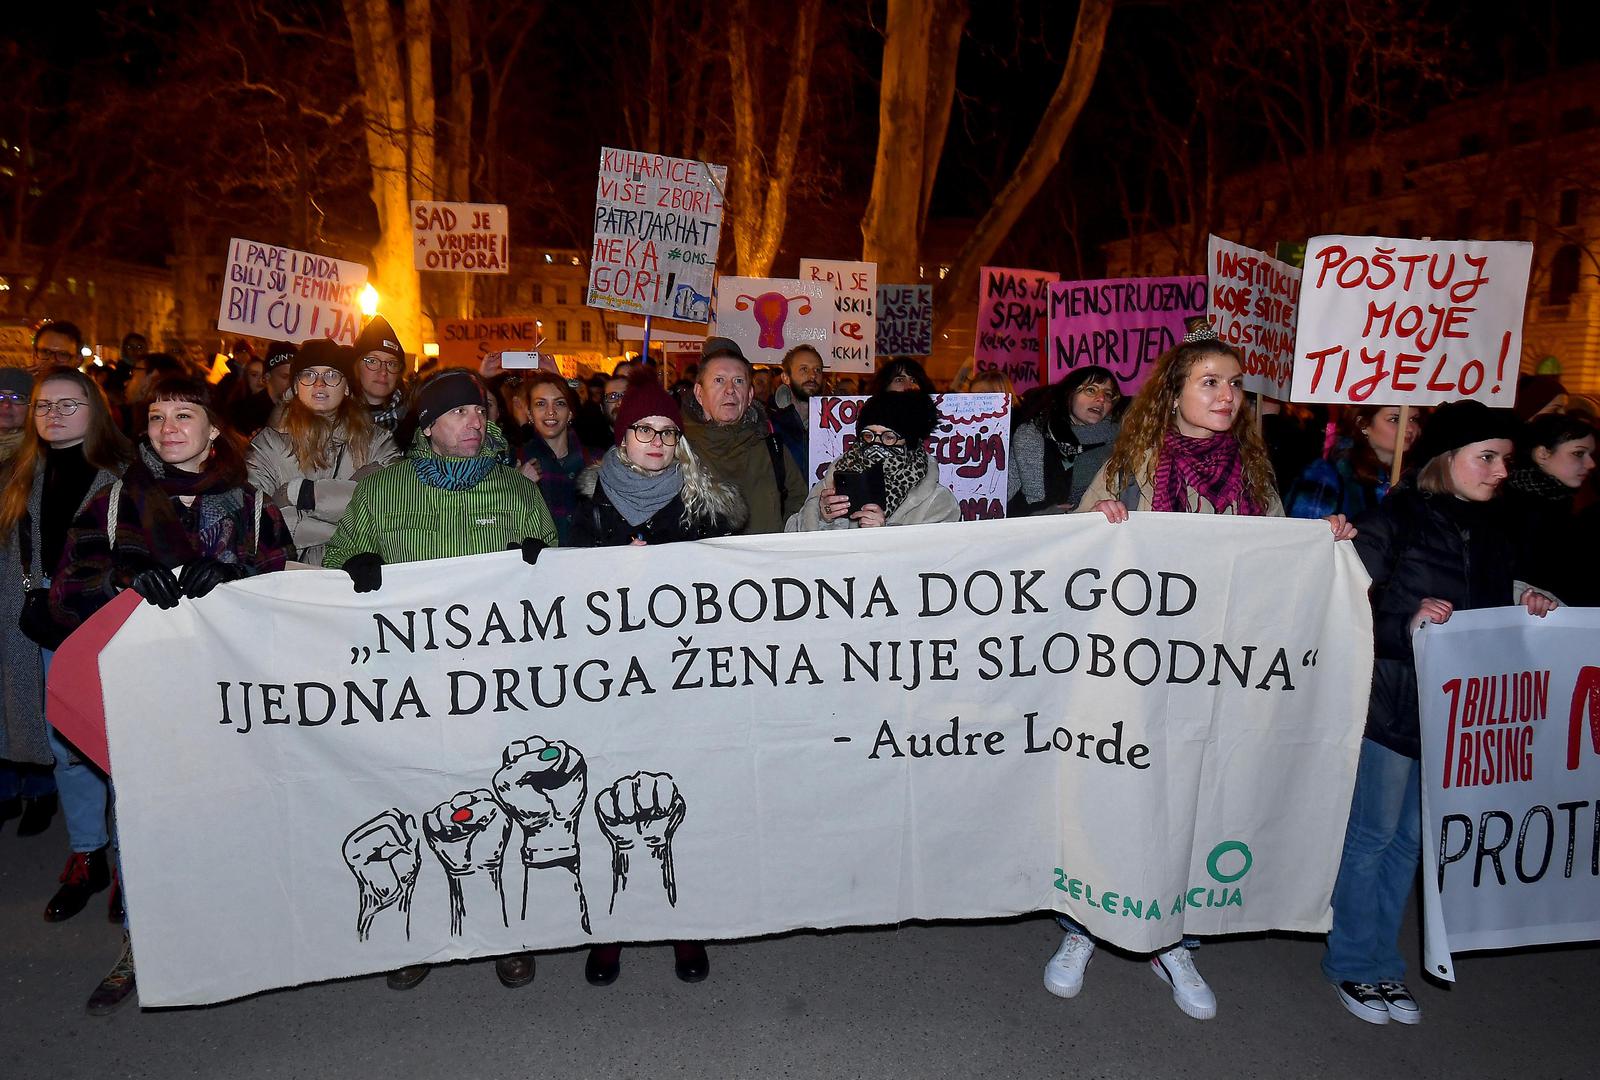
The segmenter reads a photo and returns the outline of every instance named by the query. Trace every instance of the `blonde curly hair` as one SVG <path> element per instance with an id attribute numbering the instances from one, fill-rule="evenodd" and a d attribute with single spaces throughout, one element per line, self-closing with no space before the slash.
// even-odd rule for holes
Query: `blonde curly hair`
<path id="1" fill-rule="evenodd" d="M 1242 358 L 1238 351 L 1215 340 L 1181 344 L 1159 357 L 1156 366 L 1128 408 L 1105 468 L 1110 491 L 1121 491 L 1130 483 L 1149 488 L 1157 469 L 1162 443 L 1172 423 L 1179 398 L 1194 365 L 1205 357 L 1219 354 L 1233 359 L 1243 371 Z M 1275 481 L 1268 453 L 1254 417 L 1254 409 L 1247 397 L 1228 431 L 1238 442 L 1243 462 L 1246 488 L 1251 500 L 1258 508 L 1267 506 L 1275 494 Z"/>

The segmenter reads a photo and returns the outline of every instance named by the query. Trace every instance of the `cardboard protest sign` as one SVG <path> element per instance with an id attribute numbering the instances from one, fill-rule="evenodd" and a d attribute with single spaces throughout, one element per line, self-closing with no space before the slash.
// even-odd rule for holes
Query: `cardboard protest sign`
<path id="1" fill-rule="evenodd" d="M 1330 544 L 1323 522 L 1139 513 L 1115 528 L 1096 515 L 987 522 L 981 543 L 965 523 L 743 537 L 605 552 L 550 548 L 532 573 L 515 552 L 386 566 L 380 593 L 355 594 L 341 571 L 309 570 L 244 579 L 166 612 L 143 604 L 101 655 L 125 887 L 144 1007 L 207 1003 L 275 987 L 454 959 L 606 942 L 737 938 L 804 928 L 1066 911 L 1111 945 L 1146 953 L 1190 934 L 1326 929 L 1373 660 L 1366 576 L 1350 544 Z"/>
<path id="2" fill-rule="evenodd" d="M 979 305 L 974 359 L 976 371 L 999 370 L 1006 374 L 1019 394 L 1040 384 L 1049 304 L 1049 285 L 1060 279 L 1058 273 L 1044 271 L 983 267 L 979 279 Z"/>
<path id="3" fill-rule="evenodd" d="M 1287 400 L 1295 356 L 1295 329 L 1302 271 L 1265 254 L 1212 235 L 1208 239 L 1208 315 L 1221 341 L 1240 351 L 1243 361 L 1245 390 L 1278 400 Z"/>
<path id="4" fill-rule="evenodd" d="M 509 274 L 509 240 L 507 207 L 502 204 L 488 204 L 424 201 L 411 201 L 415 270 Z"/>
<path id="5" fill-rule="evenodd" d="M 1050 286 L 1048 324 L 1050 340 L 1047 374 L 1049 383 L 1059 382 L 1076 369 L 1096 364 L 1113 372 L 1125 396 L 1138 392 L 1160 356 L 1183 339 L 1186 319 L 1206 312 L 1206 280 L 1201 275 L 1172 277 L 1104 279 L 1062 282 Z"/>
<path id="6" fill-rule="evenodd" d="M 1600 609 L 1562 607 L 1540 620 L 1519 607 L 1456 611 L 1445 624 L 1426 626 L 1414 636 L 1422 741 L 1424 959 L 1430 975 L 1454 981 L 1452 953 L 1600 938 L 1600 815 L 1595 804 L 1600 778 Z"/>
<path id="7" fill-rule="evenodd" d="M 923 447 L 937 463 L 941 482 L 956 496 L 965 521 L 1006 517 L 1011 402 L 1006 394 L 935 394 L 940 422 Z M 831 463 L 855 443 L 858 413 L 867 398 L 862 396 L 812 398 L 809 414 L 809 457 L 813 471 L 810 484 L 822 479 Z"/>
<path id="8" fill-rule="evenodd" d="M 31 369 L 35 363 L 32 348 L 32 330 L 26 326 L 0 325 L 0 366 Z"/>
<path id="9" fill-rule="evenodd" d="M 1343 404 L 1428 405 L 1459 399 L 1474 399 L 1499 408 L 1513 405 L 1520 359 L 1523 315 L 1532 255 L 1531 243 L 1492 241 L 1433 241 L 1335 235 L 1313 237 L 1307 244 L 1291 397 L 1293 401 Z"/>
<path id="10" fill-rule="evenodd" d="M 825 358 L 829 356 L 834 320 L 834 290 L 828 283 L 793 279 L 764 279 L 720 276 L 716 285 L 716 304 L 708 336 L 725 336 L 735 341 L 752 364 L 778 364 L 789 349 L 802 343 L 812 345 Z"/>
<path id="11" fill-rule="evenodd" d="M 835 317 L 832 329 L 831 349 L 824 357 L 826 370 L 837 372 L 872 373 L 875 369 L 874 363 L 876 339 L 877 267 L 875 263 L 802 258 L 799 263 L 801 281 L 826 282 L 834 289 Z"/>
<path id="12" fill-rule="evenodd" d="M 696 322 L 707 322 L 722 221 L 726 167 L 694 160 L 602 147 L 596 198 L 593 245 L 587 302 L 590 306 Z"/>
<path id="13" fill-rule="evenodd" d="M 217 327 L 220 331 L 298 343 L 314 338 L 326 338 L 353 345 L 362 327 L 358 296 L 367 279 L 366 266 L 287 248 L 236 238 L 230 240 Z"/>
<path id="14" fill-rule="evenodd" d="M 466 320 L 441 320 L 438 324 L 439 357 L 442 364 L 476 366 L 487 353 L 507 351 L 537 351 L 543 337 L 536 319 L 528 316 Z"/>
<path id="15" fill-rule="evenodd" d="M 924 357 L 931 354 L 933 342 L 933 287 L 929 285 L 880 285 L 877 289 L 877 318 L 875 348 L 876 355 L 885 357 L 900 356 Z"/>

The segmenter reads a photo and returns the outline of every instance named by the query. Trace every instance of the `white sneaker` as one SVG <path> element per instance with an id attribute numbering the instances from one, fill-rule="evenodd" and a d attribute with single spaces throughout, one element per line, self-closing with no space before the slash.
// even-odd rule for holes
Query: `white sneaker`
<path id="1" fill-rule="evenodd" d="M 1061 944 L 1047 963 L 1044 972 L 1044 983 L 1047 990 L 1058 997 L 1073 998 L 1081 991 L 1086 967 L 1095 952 L 1095 945 L 1089 936 L 1069 930 Z"/>
<path id="2" fill-rule="evenodd" d="M 1189 949 L 1180 944 L 1153 957 L 1151 961 L 1152 970 L 1165 982 L 1172 987 L 1175 1002 L 1184 1013 L 1197 1020 L 1206 1020 L 1215 1017 L 1217 1008 L 1215 995 L 1197 970 Z"/>

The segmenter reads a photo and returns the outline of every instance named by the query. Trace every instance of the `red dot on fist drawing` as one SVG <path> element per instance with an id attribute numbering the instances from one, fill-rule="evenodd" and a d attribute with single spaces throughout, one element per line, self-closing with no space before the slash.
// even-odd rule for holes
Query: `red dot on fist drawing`
<path id="1" fill-rule="evenodd" d="M 466 823 L 472 821 L 472 812 L 470 808 L 465 807 L 455 810 L 451 816 L 452 821 L 458 823 Z"/>

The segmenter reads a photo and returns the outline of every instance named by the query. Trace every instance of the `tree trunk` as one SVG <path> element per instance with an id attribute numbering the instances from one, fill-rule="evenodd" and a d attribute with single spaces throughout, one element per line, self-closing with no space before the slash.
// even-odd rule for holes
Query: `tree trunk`
<path id="1" fill-rule="evenodd" d="M 468 0 L 448 0 L 446 18 L 449 46 L 450 87 L 447 120 L 443 132 L 443 148 L 436 160 L 438 175 L 434 188 L 436 198 L 453 201 L 471 201 L 469 178 L 473 97 L 471 72 L 477 58 L 473 55 L 470 27 L 470 9 Z M 449 273 L 438 275 L 436 318 L 472 318 L 475 275 Z"/>
<path id="2" fill-rule="evenodd" d="M 1114 0 L 1081 0 L 1070 50 L 1060 82 L 1032 138 L 1012 174 L 963 247 L 945 279 L 935 288 L 935 338 L 948 325 L 958 306 L 972 301 L 980 269 L 995 253 L 1054 168 L 1097 75 Z"/>
<path id="3" fill-rule="evenodd" d="M 879 280 L 892 283 L 916 283 L 921 213 L 925 186 L 925 161 L 929 96 L 930 33 L 938 0 L 889 0 L 880 96 L 878 149 L 870 196 L 862 222 L 863 260 L 877 263 Z"/>
<path id="4" fill-rule="evenodd" d="M 917 233 L 919 243 L 926 224 L 933 187 L 942 156 L 956 89 L 955 78 L 961 42 L 969 15 L 967 0 L 938 0 L 930 45 L 927 107 L 923 151 L 923 185 Z"/>

